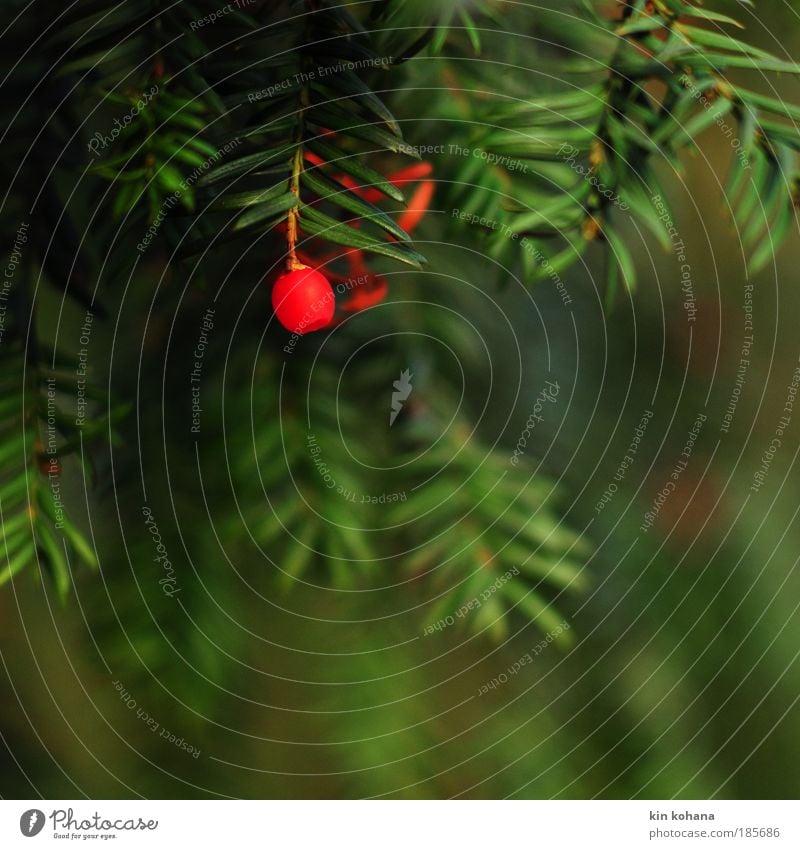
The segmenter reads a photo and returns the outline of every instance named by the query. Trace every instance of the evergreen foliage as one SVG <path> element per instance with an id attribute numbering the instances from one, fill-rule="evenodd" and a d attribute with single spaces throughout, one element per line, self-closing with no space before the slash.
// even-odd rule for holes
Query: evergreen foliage
<path id="1" fill-rule="evenodd" d="M 6 146 L 4 232 L 30 227 L 9 297 L 2 344 L 3 380 L 0 505 L 4 538 L 2 582 L 37 562 L 64 596 L 76 572 L 114 558 L 114 551 L 97 551 L 87 516 L 76 519 L 60 505 L 61 487 L 77 490 L 94 480 L 99 441 L 110 440 L 138 397 L 111 399 L 103 387 L 110 375 L 81 376 L 81 361 L 59 351 L 58 326 L 39 315 L 45 282 L 55 291 L 58 315 L 70 300 L 99 317 L 144 270 L 225 298 L 218 270 L 256 249 L 268 281 L 287 259 L 287 234 L 297 234 L 299 250 L 346 277 L 356 257 L 370 257 L 369 274 L 400 266 L 423 269 L 425 251 L 398 222 L 409 195 L 396 173 L 419 155 L 402 133 L 425 110 L 442 117 L 443 142 L 482 150 L 496 159 L 448 157 L 433 169 L 441 201 L 503 227 L 473 228 L 503 269 L 520 265 L 525 282 L 562 271 L 597 241 L 608 248 L 606 294 L 611 304 L 619 283 L 634 288 L 637 270 L 625 236 L 628 218 L 648 228 L 668 251 L 671 239 L 652 197 L 668 197 L 661 182 L 711 124 L 732 121 L 741 140 L 727 189 L 753 270 L 763 267 L 795 221 L 799 109 L 731 77 L 738 71 L 797 73 L 797 65 L 742 41 L 733 18 L 700 4 L 672 1 L 583 4 L 549 10 L 506 3 L 379 2 L 349 6 L 323 0 L 242 3 L 222 14 L 217 0 L 166 3 L 92 0 L 67 6 L 46 2 L 50 22 L 42 28 L 16 3 L 14 50 L 4 52 Z M 469 625 L 503 640 L 509 608 L 551 631 L 560 618 L 551 605 L 563 591 L 585 587 L 590 545 L 564 524 L 553 484 L 528 455 L 519 471 L 508 464 L 515 435 L 500 442 L 472 426 L 473 409 L 452 416 L 456 386 L 430 342 L 402 349 L 389 337 L 371 360 L 355 366 L 345 393 L 336 388 L 354 348 L 380 329 L 380 309 L 369 321 L 338 332 L 322 353 L 317 342 L 304 343 L 290 360 L 279 354 L 287 340 L 270 327 L 254 371 L 248 356 L 262 343 L 263 327 L 239 326 L 224 369 L 203 376 L 220 390 L 213 419 L 225 446 L 209 490 L 219 495 L 212 514 L 227 516 L 218 533 L 283 591 L 302 581 L 355 592 L 393 573 L 398 586 L 422 585 L 423 622 L 439 621 L 488 591 L 512 567 L 526 580 L 503 584 Z M 528 21 L 537 58 L 549 58 L 535 91 L 486 59 L 479 74 L 498 82 L 456 81 L 462 56 L 487 56 L 511 21 Z M 394 430 L 380 431 L 363 418 L 369 400 L 384 391 L 387 361 L 400 373 L 411 362 L 420 384 Z M 380 502 L 366 522 L 354 523 L 349 496 L 377 498 L 387 464 L 404 499 Z M 479 341 L 445 318 L 436 331 L 467 362 Z M 439 56 L 423 90 L 404 90 L 405 68 Z M 424 331 L 412 304 L 402 330 Z M 155 295 L 148 312 L 171 315 Z M 127 419 L 123 452 L 137 433 Z"/>

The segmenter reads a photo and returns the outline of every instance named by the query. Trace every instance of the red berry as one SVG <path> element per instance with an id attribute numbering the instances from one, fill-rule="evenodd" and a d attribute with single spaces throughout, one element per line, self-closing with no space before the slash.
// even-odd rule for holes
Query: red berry
<path id="1" fill-rule="evenodd" d="M 323 274 L 309 267 L 304 267 L 282 274 L 275 283 L 272 292 L 272 304 L 278 320 L 288 330 L 299 335 L 325 327 L 332 321 L 335 309 L 335 299 L 332 287 Z"/>

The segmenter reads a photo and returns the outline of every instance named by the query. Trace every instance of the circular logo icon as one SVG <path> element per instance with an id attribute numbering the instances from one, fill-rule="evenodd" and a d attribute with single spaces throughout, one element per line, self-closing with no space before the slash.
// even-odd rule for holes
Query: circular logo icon
<path id="1" fill-rule="evenodd" d="M 45 822 L 45 815 L 40 809 L 30 809 L 22 814 L 20 818 L 20 829 L 23 835 L 30 837 L 36 836 L 43 829 Z"/>

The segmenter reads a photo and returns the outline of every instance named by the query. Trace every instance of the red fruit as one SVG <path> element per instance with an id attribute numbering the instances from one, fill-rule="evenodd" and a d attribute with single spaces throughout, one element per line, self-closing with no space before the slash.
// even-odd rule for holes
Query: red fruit
<path id="1" fill-rule="evenodd" d="M 332 321 L 335 309 L 335 297 L 331 285 L 322 273 L 306 266 L 280 275 L 275 283 L 272 292 L 272 305 L 278 319 L 283 326 L 291 332 L 299 335 L 323 328 Z"/>

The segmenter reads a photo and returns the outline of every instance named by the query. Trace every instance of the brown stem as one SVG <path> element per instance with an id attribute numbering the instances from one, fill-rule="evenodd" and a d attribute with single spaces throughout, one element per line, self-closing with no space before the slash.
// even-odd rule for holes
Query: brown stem
<path id="1" fill-rule="evenodd" d="M 296 244 L 298 236 L 298 226 L 300 199 L 299 183 L 302 166 L 303 150 L 300 144 L 294 154 L 292 173 L 289 189 L 297 197 L 297 204 L 289 210 L 287 221 L 287 241 L 288 245 L 287 270 L 292 271 L 306 267 L 296 257 Z"/>

